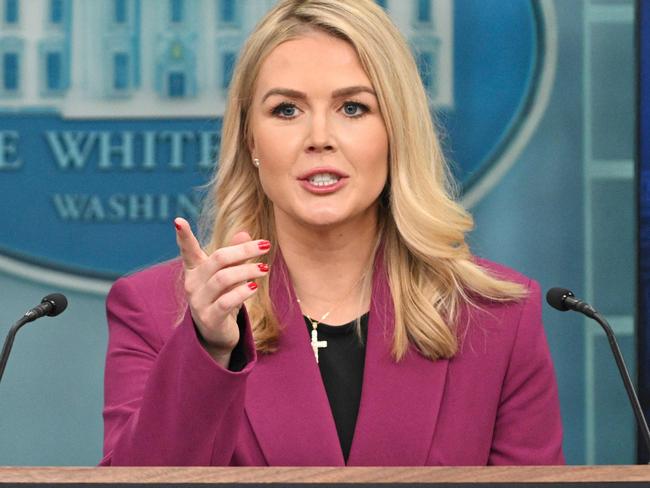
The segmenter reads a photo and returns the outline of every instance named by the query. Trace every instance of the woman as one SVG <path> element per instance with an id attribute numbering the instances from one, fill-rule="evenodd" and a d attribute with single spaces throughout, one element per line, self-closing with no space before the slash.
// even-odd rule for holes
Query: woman
<path id="1" fill-rule="evenodd" d="M 285 0 L 267 14 L 245 45 L 233 78 L 223 129 L 219 168 L 212 182 L 212 201 L 205 213 L 211 239 L 202 249 L 185 220 L 175 219 L 181 258 L 117 281 L 107 300 L 110 338 L 106 370 L 104 465 L 459 465 L 563 463 L 560 419 L 555 378 L 542 327 L 538 285 L 515 272 L 472 256 L 464 239 L 473 221 L 451 197 L 452 186 L 431 121 L 426 97 L 409 48 L 381 9 L 367 0 Z"/>

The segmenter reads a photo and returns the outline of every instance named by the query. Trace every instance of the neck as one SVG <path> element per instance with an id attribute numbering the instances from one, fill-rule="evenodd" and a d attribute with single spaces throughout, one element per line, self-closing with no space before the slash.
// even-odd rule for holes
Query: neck
<path id="1" fill-rule="evenodd" d="M 278 242 L 303 313 L 318 321 L 328 312 L 327 318 L 322 322 L 334 325 L 348 323 L 369 310 L 372 266 L 378 233 L 376 213 L 373 218 L 362 221 L 349 222 L 335 226 L 312 228 L 290 222 L 283 222 L 282 218 L 276 216 L 276 226 Z"/>

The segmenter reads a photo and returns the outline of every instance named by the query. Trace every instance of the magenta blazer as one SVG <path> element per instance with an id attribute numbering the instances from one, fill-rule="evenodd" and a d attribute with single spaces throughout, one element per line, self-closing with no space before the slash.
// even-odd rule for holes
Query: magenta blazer
<path id="1" fill-rule="evenodd" d="M 105 376 L 105 432 L 103 465 L 345 466 L 329 404 L 311 348 L 309 335 L 291 287 L 282 282 L 282 263 L 276 264 L 271 274 L 271 295 L 284 328 L 277 353 L 256 355 L 249 325 L 243 336 L 248 363 L 242 372 L 231 372 L 217 365 L 200 345 L 189 312 L 178 325 L 182 309 L 178 302 L 180 265 L 178 261 L 159 265 L 117 281 L 107 299 L 109 338 Z M 497 275 L 523 284 L 531 290 L 528 299 L 508 304 L 481 303 L 481 309 L 469 308 L 462 312 L 464 338 L 459 352 L 453 359 L 432 361 L 411 350 L 403 361 L 395 364 L 390 354 L 393 323 L 392 302 L 383 266 L 375 266 L 361 401 L 348 466 L 503 465 L 563 464 L 561 423 L 555 375 L 541 321 L 540 290 L 536 283 L 506 268 L 479 261 Z"/>

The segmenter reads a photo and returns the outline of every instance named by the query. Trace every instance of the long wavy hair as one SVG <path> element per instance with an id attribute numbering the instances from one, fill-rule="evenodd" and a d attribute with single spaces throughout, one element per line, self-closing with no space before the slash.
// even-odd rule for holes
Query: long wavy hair
<path id="1" fill-rule="evenodd" d="M 466 233 L 473 228 L 473 219 L 455 200 L 456 190 L 434 129 L 427 97 L 409 47 L 384 11 L 371 0 L 285 0 L 280 2 L 262 19 L 244 45 L 232 78 L 224 120 L 218 166 L 209 186 L 210 191 L 201 218 L 206 251 L 211 252 L 228 244 L 237 230 L 246 229 L 254 239 L 275 239 L 273 208 L 261 187 L 249 150 L 249 112 L 260 66 L 271 51 L 281 43 L 298 37 L 310 30 L 321 30 L 352 45 L 377 95 L 389 140 L 389 178 L 379 206 L 379 229 L 386 269 L 395 310 L 395 325 L 392 352 L 396 360 L 403 359 L 411 343 L 423 356 L 433 359 L 452 357 L 458 351 L 459 337 L 457 322 L 461 305 L 485 299 L 493 301 L 516 301 L 526 293 L 522 286 L 491 275 L 474 260 L 465 239 Z M 246 302 L 258 351 L 270 353 L 276 349 L 281 329 L 270 299 L 268 279 L 258 280 L 259 292 Z"/>

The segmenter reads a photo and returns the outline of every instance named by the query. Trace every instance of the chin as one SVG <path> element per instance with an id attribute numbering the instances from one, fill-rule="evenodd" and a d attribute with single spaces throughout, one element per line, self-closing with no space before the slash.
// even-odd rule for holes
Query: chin
<path id="1" fill-rule="evenodd" d="M 281 212 L 283 215 L 283 220 L 290 221 L 314 229 L 325 229 L 353 223 L 362 226 L 365 224 L 367 218 L 371 218 L 372 212 L 363 211 L 359 212 L 347 206 L 327 205 L 322 204 L 320 205 L 301 205 L 283 209 L 276 207 L 276 213 Z"/>
<path id="2" fill-rule="evenodd" d="M 304 224 L 308 226 L 326 228 L 345 223 L 345 219 L 333 218 L 309 218 L 303 220 Z"/>
<path id="3" fill-rule="evenodd" d="M 318 227 L 328 227 L 346 222 L 349 218 L 349 216 L 340 212 L 324 211 L 311 211 L 303 213 L 300 217 L 303 222 L 306 225 Z"/>

